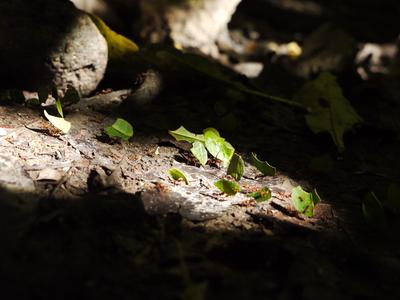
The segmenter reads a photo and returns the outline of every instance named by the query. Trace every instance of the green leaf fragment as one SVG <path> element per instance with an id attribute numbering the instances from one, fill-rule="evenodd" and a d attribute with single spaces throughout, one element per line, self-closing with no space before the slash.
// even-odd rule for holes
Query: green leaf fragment
<path id="1" fill-rule="evenodd" d="M 64 117 L 62 106 L 61 101 L 62 100 L 58 99 L 56 101 L 56 108 L 59 114 L 63 119 Z"/>
<path id="2" fill-rule="evenodd" d="M 134 133 L 132 125 L 128 122 L 123 119 L 119 118 L 117 118 L 117 119 L 114 123 L 114 124 L 109 127 L 105 128 L 105 130 L 106 134 L 110 137 L 115 137 L 120 138 L 126 141 L 131 137 L 132 137 Z"/>
<path id="3" fill-rule="evenodd" d="M 199 142 L 200 141 L 195 141 L 192 146 L 191 151 L 194 156 L 199 160 L 200 164 L 204 166 L 207 162 L 208 160 L 208 156 L 207 151 L 203 143 Z"/>
<path id="4" fill-rule="evenodd" d="M 362 205 L 362 210 L 364 218 L 366 222 L 372 225 L 375 225 L 379 227 L 384 227 L 386 224 L 386 218 L 383 207 L 381 202 L 377 197 L 374 192 L 368 192 L 365 196 Z"/>
<path id="5" fill-rule="evenodd" d="M 217 129 L 210 127 L 203 130 L 204 135 L 205 134 L 210 134 L 211 136 L 211 134 L 216 137 L 220 137 L 220 134 Z"/>
<path id="6" fill-rule="evenodd" d="M 235 150 L 232 145 L 223 138 L 219 136 L 219 134 L 217 130 L 213 128 L 208 128 L 204 130 L 205 145 L 209 153 L 214 157 L 222 161 L 224 166 L 228 166 L 229 163 L 233 155 Z"/>
<path id="7" fill-rule="evenodd" d="M 222 192 L 228 195 L 234 195 L 239 192 L 240 192 L 241 188 L 240 185 L 233 181 L 230 181 L 225 179 L 221 179 L 214 183 L 215 186 Z"/>
<path id="8" fill-rule="evenodd" d="M 203 142 L 205 141 L 204 136 L 199 134 L 196 134 L 192 133 L 186 129 L 182 126 L 177 129 L 178 130 L 173 131 L 169 131 L 169 134 L 173 136 L 177 141 L 186 141 L 192 143 L 196 141 Z"/>
<path id="9" fill-rule="evenodd" d="M 220 136 L 219 132 L 214 128 L 208 128 L 204 130 L 204 134 L 195 134 L 189 131 L 182 126 L 177 129 L 168 133 L 173 136 L 177 141 L 184 141 L 189 142 L 193 144 L 191 151 L 195 157 L 199 160 L 202 165 L 206 164 L 208 157 L 207 151 L 214 157 L 222 161 L 224 166 L 228 166 L 229 163 L 235 151 L 232 145 Z"/>
<path id="10" fill-rule="evenodd" d="M 345 149 L 343 138 L 345 132 L 353 128 L 354 125 L 363 121 L 362 119 L 344 96 L 341 88 L 337 82 L 336 77 L 329 73 L 322 73 L 318 78 L 305 84 L 295 96 L 295 100 L 309 108 L 310 112 L 306 117 L 307 124 L 311 131 L 316 134 L 323 132 L 329 132 L 339 151 L 343 151 Z"/>
<path id="11" fill-rule="evenodd" d="M 320 198 L 316 190 L 315 190 L 310 193 L 307 192 L 303 190 L 301 186 L 298 186 L 292 189 L 292 202 L 296 210 L 301 213 L 308 217 L 312 217 L 314 213 L 314 207 L 320 202 Z"/>
<path id="12" fill-rule="evenodd" d="M 232 157 L 231 159 L 227 170 L 227 174 L 231 176 L 237 181 L 239 181 L 242 177 L 244 173 L 244 162 L 241 156 L 235 153 Z"/>
<path id="13" fill-rule="evenodd" d="M 250 163 L 260 171 L 263 175 L 268 176 L 274 176 L 276 173 L 276 168 L 270 165 L 267 161 L 263 161 L 259 160 L 256 153 L 252 153 L 251 156 Z"/>
<path id="14" fill-rule="evenodd" d="M 254 198 L 257 203 L 268 201 L 271 198 L 272 194 L 270 189 L 265 187 L 255 192 L 250 193 L 249 196 L 253 198 Z"/>
<path id="15" fill-rule="evenodd" d="M 173 180 L 180 180 L 184 181 L 186 185 L 188 185 L 188 181 L 187 178 L 184 173 L 179 170 L 175 168 L 171 168 L 169 171 L 169 173 L 170 175 Z"/>

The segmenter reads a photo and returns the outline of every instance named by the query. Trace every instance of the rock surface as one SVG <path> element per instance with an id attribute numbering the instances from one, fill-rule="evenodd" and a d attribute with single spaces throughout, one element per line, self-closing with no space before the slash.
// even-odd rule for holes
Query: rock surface
<path id="1" fill-rule="evenodd" d="M 82 95 L 90 94 L 102 79 L 106 70 L 108 53 L 107 43 L 87 14 L 77 9 L 68 1 L 60 1 L 38 0 L 34 1 L 14 0 L 0 3 L 0 42 L 1 46 L 0 53 L 0 81 L 4 87 L 12 87 L 35 90 L 52 82 L 62 89 L 72 84 Z"/>
<path id="2" fill-rule="evenodd" d="M 35 187 L 33 181 L 24 170 L 16 158 L 4 155 L 0 155 L 0 189 L 6 189 L 11 192 L 20 193 L 31 193 L 35 191 Z"/>
<path id="3" fill-rule="evenodd" d="M 201 1 L 194 1 L 192 5 L 188 3 L 180 6 L 172 6 L 167 10 L 166 19 L 171 31 L 170 36 L 176 45 L 185 48 L 195 48 L 206 54 L 217 57 L 218 53 L 217 42 L 220 37 L 228 32 L 228 24 L 232 16 L 241 0 L 203 0 Z"/>

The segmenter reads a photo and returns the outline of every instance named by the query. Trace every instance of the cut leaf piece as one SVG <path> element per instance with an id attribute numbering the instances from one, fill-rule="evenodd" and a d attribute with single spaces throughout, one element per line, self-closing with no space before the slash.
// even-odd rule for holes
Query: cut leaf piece
<path id="1" fill-rule="evenodd" d="M 131 137 L 132 137 L 134 133 L 132 125 L 128 122 L 123 119 L 119 118 L 117 118 L 117 119 L 114 123 L 114 124 L 109 127 L 105 128 L 105 130 L 106 134 L 110 137 L 115 137 L 120 138 L 126 141 Z"/>
<path id="2" fill-rule="evenodd" d="M 257 203 L 268 201 L 271 198 L 272 194 L 270 189 L 265 187 L 255 192 L 250 193 L 249 196 L 254 198 Z"/>
<path id="3" fill-rule="evenodd" d="M 329 73 L 322 73 L 318 78 L 305 84 L 295 96 L 295 100 L 301 103 L 310 109 L 311 113 L 306 116 L 306 122 L 311 131 L 316 134 L 323 132 L 329 132 L 339 151 L 342 152 L 345 148 L 343 138 L 345 132 L 353 128 L 354 125 L 363 121 L 362 119 L 344 96 L 341 88 L 337 82 L 336 77 Z"/>
<path id="4" fill-rule="evenodd" d="M 200 141 L 195 141 L 192 146 L 191 151 L 194 156 L 199 160 L 200 164 L 204 166 L 207 162 L 208 160 L 208 156 L 207 151 L 203 143 L 199 142 Z"/>
<path id="5" fill-rule="evenodd" d="M 377 197 L 374 192 L 368 192 L 365 196 L 362 205 L 362 210 L 364 218 L 369 224 L 378 226 L 379 227 L 384 227 L 386 224 L 386 218 L 383 207 L 381 202 Z"/>
<path id="6" fill-rule="evenodd" d="M 222 179 L 218 181 L 213 184 L 222 192 L 228 195 L 234 195 L 239 192 L 240 192 L 241 188 L 240 185 L 233 181 L 231 181 L 224 179 Z"/>
<path id="7" fill-rule="evenodd" d="M 69 131 L 71 127 L 71 123 L 67 121 L 63 118 L 53 116 L 48 114 L 46 110 L 44 110 L 44 114 L 47 119 L 49 120 L 51 124 L 60 130 L 65 134 L 67 134 Z"/>
<path id="8" fill-rule="evenodd" d="M 184 181 L 186 185 L 188 185 L 188 181 L 187 178 L 184 173 L 179 170 L 175 168 L 171 168 L 169 171 L 169 173 L 172 179 L 176 180 L 180 180 Z"/>
<path id="9" fill-rule="evenodd" d="M 58 112 L 61 117 L 61 118 L 65 118 L 64 117 L 62 106 L 61 101 L 62 100 L 58 99 L 56 101 L 56 108 Z"/>
<path id="10" fill-rule="evenodd" d="M 252 153 L 250 163 L 260 171 L 263 175 L 268 176 L 274 176 L 276 173 L 276 168 L 270 165 L 267 161 L 263 161 L 259 160 L 256 153 Z"/>
<path id="11" fill-rule="evenodd" d="M 292 202 L 296 210 L 301 213 L 307 216 L 308 217 L 312 217 L 314 213 L 314 207 L 320 202 L 320 198 L 315 189 L 313 192 L 309 193 L 303 190 L 301 186 L 298 186 L 292 189 Z"/>
<path id="12" fill-rule="evenodd" d="M 210 154 L 214 157 L 222 161 L 225 168 L 229 163 L 233 155 L 235 150 L 232 145 L 223 138 L 219 136 L 219 132 L 212 128 L 207 128 L 209 129 L 204 130 L 205 145 Z"/>
<path id="13" fill-rule="evenodd" d="M 205 141 L 204 136 L 199 134 L 196 134 L 192 133 L 186 129 L 182 126 L 177 129 L 178 130 L 173 131 L 169 131 L 169 134 L 173 136 L 177 141 L 186 141 L 192 143 L 196 141 L 203 142 Z"/>
<path id="14" fill-rule="evenodd" d="M 231 176 L 237 181 L 239 181 L 242 177 L 244 173 L 244 162 L 241 156 L 235 153 L 231 159 L 227 170 L 227 174 Z"/>
<path id="15" fill-rule="evenodd" d="M 204 129 L 203 132 L 205 135 L 206 133 L 215 135 L 216 137 L 220 137 L 220 134 L 217 129 L 211 127 Z"/>

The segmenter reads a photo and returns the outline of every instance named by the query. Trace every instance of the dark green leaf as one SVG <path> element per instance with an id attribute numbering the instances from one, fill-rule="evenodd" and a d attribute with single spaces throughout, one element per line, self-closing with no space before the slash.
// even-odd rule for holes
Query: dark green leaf
<path id="1" fill-rule="evenodd" d="M 263 175 L 268 176 L 274 176 L 276 173 L 276 168 L 270 165 L 268 162 L 259 160 L 256 154 L 254 153 L 252 153 L 250 163 L 260 171 Z"/>
<path id="2" fill-rule="evenodd" d="M 208 157 L 207 151 L 203 143 L 199 142 L 200 141 L 195 141 L 192 146 L 191 150 L 192 154 L 196 157 L 203 166 L 207 163 Z"/>
<path id="3" fill-rule="evenodd" d="M 132 125 L 128 122 L 120 118 L 116 118 L 118 119 L 114 122 L 114 124 L 109 127 L 105 128 L 105 130 L 106 134 L 110 137 L 116 137 L 120 138 L 124 140 L 129 140 L 130 137 L 132 137 L 134 133 Z"/>
<path id="4" fill-rule="evenodd" d="M 313 81 L 306 83 L 300 90 L 295 97 L 297 101 L 303 104 L 310 109 L 311 113 L 306 116 L 307 123 L 312 132 L 316 134 L 322 132 L 329 132 L 339 151 L 343 151 L 345 147 L 343 140 L 343 136 L 345 132 L 353 128 L 355 124 L 362 122 L 362 119 L 344 96 L 341 88 L 337 82 L 336 77 L 329 73 L 322 73 L 318 78 Z"/>
<path id="5" fill-rule="evenodd" d="M 177 141 L 186 141 L 192 143 L 196 141 L 203 142 L 205 141 L 203 135 L 195 134 L 190 132 L 182 126 L 177 129 L 178 130 L 173 131 L 169 131 L 169 134 L 173 136 Z"/>
<path id="6" fill-rule="evenodd" d="M 218 181 L 213 184 L 222 192 L 228 195 L 234 195 L 239 192 L 240 192 L 241 188 L 236 182 L 227 180 L 226 179 L 222 179 Z"/>
<path id="7" fill-rule="evenodd" d="M 241 156 L 235 153 L 232 157 L 231 159 L 227 170 L 227 174 L 232 176 L 235 180 L 239 181 L 242 177 L 244 173 L 244 162 Z"/>
<path id="8" fill-rule="evenodd" d="M 181 180 L 188 184 L 188 181 L 184 173 L 179 170 L 175 168 L 171 168 L 169 171 L 169 173 L 172 179 L 177 180 Z"/>
<path id="9" fill-rule="evenodd" d="M 320 198 L 315 189 L 313 192 L 309 193 L 303 190 L 301 186 L 292 189 L 292 202 L 296 210 L 301 213 L 309 217 L 312 217 L 314 213 L 314 207 L 320 202 Z"/>
<path id="10" fill-rule="evenodd" d="M 263 188 L 255 192 L 250 193 L 249 196 L 254 198 L 258 203 L 267 201 L 271 198 L 272 194 L 270 189 L 268 188 Z"/>

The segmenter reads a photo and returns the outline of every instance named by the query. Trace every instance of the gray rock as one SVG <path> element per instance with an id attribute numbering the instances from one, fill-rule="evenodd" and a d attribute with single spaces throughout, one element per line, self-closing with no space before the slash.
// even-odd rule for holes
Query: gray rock
<path id="1" fill-rule="evenodd" d="M 166 15 L 167 22 L 170 28 L 170 35 L 175 44 L 184 48 L 195 48 L 208 55 L 218 57 L 218 49 L 216 43 L 221 36 L 228 31 L 228 24 L 230 20 L 241 0 L 200 0 L 202 1 L 185 2 L 184 4 L 176 6 L 171 5 L 167 10 Z"/>
<path id="2" fill-rule="evenodd" d="M 34 0 L 30 1 L 16 0 L 12 1 L 0 1 L 0 85 L 7 87 L 12 87 L 35 90 L 52 82 L 61 89 L 65 89 L 68 85 L 72 85 L 83 95 L 87 95 L 95 89 L 103 77 L 107 66 L 108 52 L 107 43 L 87 14 L 79 10 L 69 1 Z"/>
<path id="3" fill-rule="evenodd" d="M 33 181 L 24 170 L 16 158 L 4 155 L 0 155 L 0 189 L 15 193 L 33 193 L 35 190 L 35 186 Z"/>

